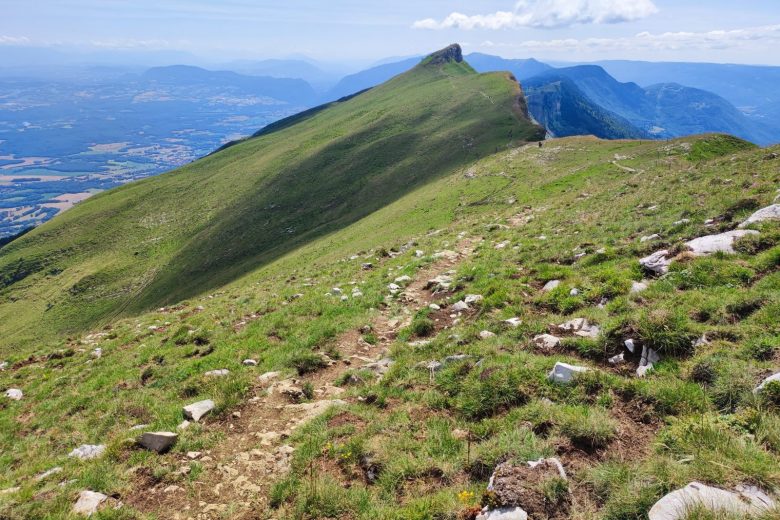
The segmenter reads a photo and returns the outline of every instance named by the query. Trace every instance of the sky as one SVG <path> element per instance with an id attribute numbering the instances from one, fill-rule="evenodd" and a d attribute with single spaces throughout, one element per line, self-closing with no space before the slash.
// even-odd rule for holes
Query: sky
<path id="1" fill-rule="evenodd" d="M 553 61 L 593 61 L 605 59 L 627 59 L 661 61 L 699 61 L 780 65 L 780 0 L 455 0 L 395 0 L 390 2 L 367 0 L 0 0 L 0 49 L 45 48 L 73 52 L 120 51 L 129 53 L 182 51 L 211 60 L 278 58 L 305 56 L 328 62 L 370 63 L 387 57 L 421 55 L 458 41 L 466 51 Z"/>

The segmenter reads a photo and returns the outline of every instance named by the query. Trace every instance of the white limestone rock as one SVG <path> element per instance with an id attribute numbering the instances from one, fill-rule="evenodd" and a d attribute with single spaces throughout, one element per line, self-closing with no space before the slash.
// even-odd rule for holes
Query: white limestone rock
<path id="1" fill-rule="evenodd" d="M 735 230 L 713 235 L 708 235 L 694 239 L 684 244 L 691 249 L 694 255 L 699 256 L 706 256 L 717 252 L 730 253 L 734 253 L 733 245 L 736 240 L 745 236 L 758 234 L 758 232 L 753 230 Z"/>
<path id="2" fill-rule="evenodd" d="M 559 286 L 560 286 L 561 281 L 559 280 L 550 280 L 543 286 L 542 291 L 545 292 L 549 292 L 555 289 Z"/>
<path id="3" fill-rule="evenodd" d="M 246 359 L 242 361 L 242 365 L 247 366 L 257 366 L 258 364 L 257 360 L 251 359 Z"/>
<path id="4" fill-rule="evenodd" d="M 464 298 L 464 302 L 467 304 L 474 304 L 479 302 L 483 300 L 485 298 L 481 295 L 473 294 L 469 294 Z"/>
<path id="5" fill-rule="evenodd" d="M 98 512 L 99 509 L 108 498 L 108 496 L 104 494 L 86 490 L 80 492 L 79 497 L 73 508 L 73 512 L 76 514 L 83 515 L 88 517 Z"/>
<path id="6" fill-rule="evenodd" d="M 84 444 L 72 450 L 68 455 L 68 457 L 73 457 L 77 458 L 81 460 L 87 460 L 94 459 L 100 457 L 104 453 L 106 449 L 106 445 L 88 445 Z"/>
<path id="7" fill-rule="evenodd" d="M 649 241 L 656 240 L 661 238 L 660 235 L 656 234 L 652 234 L 647 236 L 642 236 L 640 239 L 640 243 L 648 242 Z"/>
<path id="8" fill-rule="evenodd" d="M 647 289 L 648 288 L 648 284 L 647 283 L 643 281 L 639 282 L 636 281 L 632 281 L 631 290 L 630 288 L 630 293 L 634 294 L 639 293 Z"/>
<path id="9" fill-rule="evenodd" d="M 178 437 L 177 434 L 170 432 L 146 432 L 141 437 L 138 442 L 143 447 L 149 450 L 159 453 L 163 453 L 169 450 L 175 443 Z"/>
<path id="10" fill-rule="evenodd" d="M 485 508 L 476 518 L 476 520 L 528 520 L 528 515 L 522 508 L 518 507 L 510 508 L 501 508 L 490 511 Z"/>
<path id="11" fill-rule="evenodd" d="M 743 228 L 751 224 L 771 220 L 780 220 L 780 204 L 773 204 L 755 212 L 747 219 L 739 225 L 739 228 Z"/>
<path id="12" fill-rule="evenodd" d="M 768 384 L 772 382 L 776 382 L 780 383 L 780 371 L 768 377 L 761 382 L 753 391 L 754 394 L 759 394 Z"/>
<path id="13" fill-rule="evenodd" d="M 395 283 L 400 284 L 407 283 L 411 281 L 411 277 L 407 275 L 403 275 L 403 276 L 396 277 L 394 280 Z"/>
<path id="14" fill-rule="evenodd" d="M 611 357 L 608 360 L 609 363 L 616 366 L 625 363 L 625 355 L 622 351 L 621 353 Z"/>
<path id="15" fill-rule="evenodd" d="M 597 338 L 600 333 L 600 329 L 597 325 L 591 324 L 584 318 L 575 318 L 557 326 L 560 331 L 573 334 L 580 337 L 591 338 Z"/>
<path id="16" fill-rule="evenodd" d="M 692 482 L 685 487 L 674 491 L 668 494 L 655 503 L 648 514 L 650 520 L 681 520 L 687 517 L 688 513 L 695 508 L 703 508 L 712 512 L 733 515 L 759 515 L 772 510 L 776 505 L 773 499 L 756 487 L 750 486 L 739 486 L 734 491 L 730 491 L 705 485 L 698 482 Z"/>
<path id="17" fill-rule="evenodd" d="M 40 474 L 35 477 L 35 481 L 39 482 L 44 480 L 51 476 L 59 473 L 63 471 L 63 467 L 57 466 L 46 471 Z"/>
<path id="18" fill-rule="evenodd" d="M 22 390 L 15 388 L 11 388 L 5 391 L 5 395 L 8 399 L 16 401 L 19 401 L 23 399 L 23 394 Z"/>
<path id="19" fill-rule="evenodd" d="M 496 336 L 493 332 L 487 330 L 483 330 L 479 332 L 479 337 L 484 340 L 484 339 L 488 339 Z"/>
<path id="20" fill-rule="evenodd" d="M 657 274 L 662 275 L 667 273 L 671 264 L 672 260 L 668 258 L 669 252 L 668 250 L 661 250 L 639 260 L 640 265 L 647 270 Z"/>
<path id="21" fill-rule="evenodd" d="M 183 412 L 186 419 L 197 422 L 204 416 L 213 410 L 215 406 L 215 404 L 213 400 L 208 399 L 188 405 L 183 408 Z"/>
<path id="22" fill-rule="evenodd" d="M 452 305 L 451 310 L 454 312 L 463 312 L 469 310 L 469 307 L 467 303 L 463 301 L 459 301 Z"/>
<path id="23" fill-rule="evenodd" d="M 589 368 L 569 364 L 561 362 L 557 362 L 548 375 L 548 379 L 553 382 L 560 384 L 566 384 L 571 382 L 577 374 L 581 374 L 590 370 Z"/>
<path id="24" fill-rule="evenodd" d="M 282 374 L 276 370 L 271 372 L 267 372 L 259 376 L 258 377 L 258 382 L 263 385 L 267 384 L 276 379 Z"/>
<path id="25" fill-rule="evenodd" d="M 518 327 L 522 324 L 522 320 L 521 319 L 517 317 L 513 317 L 506 320 L 504 320 L 504 323 L 513 328 L 517 328 Z"/>
<path id="26" fill-rule="evenodd" d="M 541 334 L 543 335 L 538 335 L 533 338 L 533 342 L 538 346 L 546 350 L 551 350 L 557 348 L 561 344 L 561 339 L 553 335 L 547 334 Z"/>
<path id="27" fill-rule="evenodd" d="M 229 370 L 225 369 L 215 369 L 217 370 L 213 370 L 205 372 L 204 375 L 208 377 L 224 377 L 229 375 Z"/>

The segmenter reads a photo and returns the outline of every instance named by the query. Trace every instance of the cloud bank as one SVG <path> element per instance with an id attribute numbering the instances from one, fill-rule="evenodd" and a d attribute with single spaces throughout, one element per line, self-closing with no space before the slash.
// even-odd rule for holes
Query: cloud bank
<path id="1" fill-rule="evenodd" d="M 528 51 L 587 51 L 604 52 L 645 50 L 658 51 L 668 51 L 698 49 L 708 50 L 744 49 L 756 44 L 765 47 L 773 44 L 780 45 L 780 24 L 729 30 L 716 30 L 704 32 L 674 32 L 656 33 L 642 32 L 630 37 L 612 38 L 605 38 L 530 40 L 506 44 L 487 41 L 482 43 L 482 47 L 505 47 Z"/>
<path id="2" fill-rule="evenodd" d="M 445 29 L 458 29 L 471 30 L 476 29 L 491 30 L 525 28 L 558 28 L 581 24 L 612 24 L 642 19 L 659 12 L 652 0 L 518 0 L 514 11 L 499 11 L 494 13 L 481 15 L 470 15 L 454 12 L 441 20 L 431 18 L 415 21 L 411 27 L 418 29 L 440 30 Z"/>

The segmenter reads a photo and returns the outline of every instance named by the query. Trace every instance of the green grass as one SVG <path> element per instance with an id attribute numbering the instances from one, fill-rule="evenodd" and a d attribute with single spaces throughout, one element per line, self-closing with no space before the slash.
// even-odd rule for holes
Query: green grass
<path id="1" fill-rule="evenodd" d="M 446 164 L 387 198 L 370 198 L 365 213 L 352 215 L 262 258 L 245 239 L 262 227 L 250 217 L 240 240 L 230 241 L 204 223 L 232 207 L 266 216 L 264 191 L 247 191 L 276 160 L 319 157 L 325 140 L 339 142 L 337 119 L 348 116 L 345 104 L 323 110 L 297 125 L 237 145 L 181 171 L 101 196 L 62 215 L 1 255 L 2 267 L 65 262 L 62 274 L 35 273 L 2 292 L 2 357 L 18 367 L 0 373 L 0 388 L 23 388 L 25 400 L 0 402 L 0 490 L 20 485 L 20 492 L 0 496 L 0 516 L 12 518 L 66 518 L 77 490 L 87 488 L 125 497 L 134 487 L 133 467 L 168 483 L 187 484 L 170 459 L 128 447 L 129 427 L 142 423 L 167 431 L 181 422 L 181 406 L 199 399 L 215 398 L 219 414 L 227 414 L 245 398 L 255 376 L 273 369 L 292 376 L 314 369 L 342 332 L 360 330 L 386 304 L 389 315 L 404 318 L 405 304 L 387 297 L 387 284 L 400 274 L 413 275 L 430 264 L 432 252 L 455 247 L 460 233 L 484 239 L 456 269 L 457 297 L 479 293 L 485 297 L 472 316 L 443 331 L 430 330 L 427 311 L 409 313 L 412 325 L 392 345 L 393 368 L 380 383 L 372 377 L 344 386 L 349 412 L 362 421 L 330 428 L 327 414 L 295 432 L 290 441 L 296 448 L 291 473 L 273 487 L 274 518 L 451 518 L 478 503 L 494 465 L 560 455 L 568 467 L 572 519 L 639 519 L 665 493 L 695 480 L 726 487 L 744 483 L 780 488 L 780 417 L 774 391 L 757 398 L 751 388 L 777 367 L 780 303 L 780 246 L 775 223 L 760 227 L 767 240 L 732 255 L 682 260 L 641 294 L 629 294 L 631 282 L 644 278 L 636 259 L 663 247 L 673 248 L 690 238 L 734 227 L 747 212 L 744 199 L 770 204 L 780 181 L 776 163 L 763 160 L 767 152 L 714 135 L 664 142 L 613 142 L 574 137 L 510 149 L 505 131 L 498 152 L 493 144 Z M 492 88 L 494 102 L 508 92 L 502 75 L 476 76 L 463 67 L 451 66 L 396 79 L 399 92 L 412 93 L 416 81 L 438 85 L 424 96 L 441 95 L 423 133 L 446 127 L 452 111 L 479 119 L 464 105 L 493 110 L 480 91 L 459 107 L 445 91 Z M 136 295 L 144 302 L 121 308 L 125 316 L 114 319 L 116 300 L 104 308 L 99 294 L 114 295 L 116 280 L 132 280 L 155 263 L 178 259 L 182 250 L 226 252 L 204 256 L 203 272 L 187 279 L 194 264 L 183 263 L 178 274 L 188 281 L 169 301 L 192 294 L 171 309 L 140 312 L 155 292 L 130 284 L 117 301 Z M 560 352 L 546 354 L 533 347 L 533 336 L 574 317 L 586 317 L 603 330 L 597 339 L 565 341 Z M 628 336 L 654 347 L 663 359 L 644 380 L 606 364 Z M 381 118 L 374 131 L 393 133 L 388 85 L 352 99 L 353 129 L 371 127 L 363 118 Z M 170 458 L 230 441 L 198 424 L 183 433 Z M 557 360 L 595 369 L 569 386 L 554 385 L 545 377 Z M 65 456 L 77 444 L 105 442 L 110 449 L 103 460 L 77 463 Z M 202 203 L 201 190 L 225 191 L 226 184 L 238 187 L 188 222 L 172 218 Z M 340 483 L 345 474 L 360 475 L 364 455 L 382 467 L 375 484 L 354 477 L 347 488 Z M 454 354 L 473 356 L 431 374 L 418 365 Z M 160 207 L 135 197 L 156 187 L 179 202 Z M 425 158 L 386 171 L 388 182 L 430 165 Z M 227 259 L 244 254 L 246 264 L 216 267 L 213 281 L 200 285 L 215 258 Z M 329 462 L 335 473 L 321 472 L 313 490 L 307 469 L 312 461 Z M 451 153 L 464 142 L 441 138 L 424 145 Z M 355 281 L 364 296 L 343 301 L 330 293 L 335 286 L 350 294 Z M 566 493 L 560 482 L 551 482 L 540 491 L 552 501 Z M 65 469 L 54 479 L 36 483 L 32 477 L 58 464 Z M 560 279 L 563 288 L 547 297 L 538 290 L 550 279 Z M 69 316 L 81 313 L 71 330 L 97 323 L 89 331 L 64 333 Z M 129 506 L 105 518 L 144 518 Z M 361 100 L 372 99 L 390 113 L 366 112 Z M 207 379 L 204 371 L 229 368 L 230 378 Z M 74 235 L 84 240 L 85 253 L 66 250 Z M 616 153 L 627 158 L 620 163 L 638 170 L 634 175 L 612 165 Z M 124 254 L 143 241 L 145 249 L 137 261 Z M 267 161 L 256 178 L 246 174 L 255 161 Z M 203 246 L 181 244 L 188 235 L 206 238 Z M 524 320 L 517 329 L 500 324 L 510 316 Z M 693 349 L 690 341 L 706 333 L 709 343 Z M 641 446 L 621 437 L 642 430 Z M 168 274 L 155 273 L 146 287 L 156 287 Z M 656 232 L 660 241 L 640 244 L 639 237 Z M 273 141 L 281 156 L 262 156 Z M 408 346 L 423 331 L 430 343 Z M 259 360 L 258 368 L 240 365 L 245 357 Z M 101 215 L 106 221 L 81 222 L 85 215 Z M 498 334 L 486 341 L 478 337 L 485 328 Z M 98 360 L 89 355 L 97 345 L 104 351 Z M 460 132 L 480 126 L 461 121 Z M 704 220 L 722 216 L 712 228 Z M 379 192 L 387 185 L 372 177 Z M 520 225 L 506 226 L 518 214 Z"/>

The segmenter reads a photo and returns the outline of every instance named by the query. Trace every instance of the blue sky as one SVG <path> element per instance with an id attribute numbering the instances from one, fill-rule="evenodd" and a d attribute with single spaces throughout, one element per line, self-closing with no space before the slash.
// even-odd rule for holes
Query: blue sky
<path id="1" fill-rule="evenodd" d="M 460 42 L 467 52 L 478 51 L 510 57 L 536 57 L 540 59 L 578 61 L 605 59 L 630 59 L 780 64 L 780 0 L 494 0 L 451 1 L 433 0 L 396 0 L 392 2 L 361 0 L 0 0 L 0 45 L 111 50 L 182 50 L 213 59 L 284 57 L 300 54 L 327 61 L 370 61 L 392 56 L 423 54 L 454 42 Z"/>

